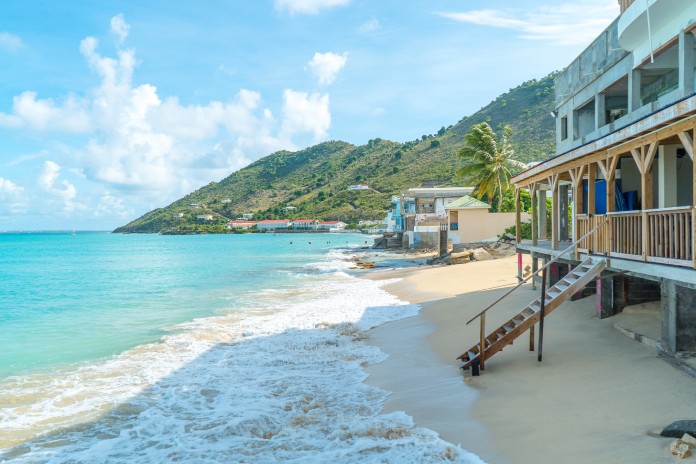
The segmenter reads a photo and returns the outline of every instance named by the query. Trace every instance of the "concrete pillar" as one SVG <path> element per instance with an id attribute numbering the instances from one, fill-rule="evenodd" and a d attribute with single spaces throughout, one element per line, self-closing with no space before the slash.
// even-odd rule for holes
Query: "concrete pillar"
<path id="1" fill-rule="evenodd" d="M 538 233 L 539 240 L 548 240 L 547 230 L 546 211 L 546 202 L 547 196 L 545 190 L 538 189 Z"/>
<path id="2" fill-rule="evenodd" d="M 694 91 L 694 36 L 690 32 L 686 33 L 682 30 L 679 35 L 679 87 L 681 96 L 686 96 L 692 94 Z"/>
<path id="3" fill-rule="evenodd" d="M 595 129 L 598 129 L 606 125 L 606 115 L 605 94 L 600 93 L 595 96 Z"/>
<path id="4" fill-rule="evenodd" d="M 628 73 L 628 112 L 630 113 L 636 110 L 641 107 L 641 97 L 640 93 L 641 85 L 641 70 L 633 70 Z"/>
<path id="5" fill-rule="evenodd" d="M 673 353 L 677 351 L 677 303 L 676 286 L 674 282 L 669 280 L 664 280 L 661 285 L 661 308 L 660 312 L 661 330 L 661 341 L 662 347 L 665 351 Z"/>
<path id="6" fill-rule="evenodd" d="M 569 238 L 568 215 L 568 207 L 569 203 L 568 198 L 568 185 L 560 185 L 559 188 L 559 225 L 558 223 L 559 231 L 559 241 L 567 241 Z"/>
<path id="7" fill-rule="evenodd" d="M 659 145 L 658 150 L 658 208 L 667 208 L 677 206 L 677 147 L 674 145 Z"/>

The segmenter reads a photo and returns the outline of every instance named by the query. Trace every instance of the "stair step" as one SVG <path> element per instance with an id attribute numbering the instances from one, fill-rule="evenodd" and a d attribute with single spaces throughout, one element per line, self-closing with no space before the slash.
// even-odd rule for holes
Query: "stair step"
<path id="1" fill-rule="evenodd" d="M 520 313 L 526 317 L 528 317 L 534 314 L 534 310 L 533 310 L 529 308 L 526 308 Z"/>
<path id="2" fill-rule="evenodd" d="M 470 351 L 467 352 L 468 360 L 466 361 L 471 361 L 477 358 L 478 356 L 477 354 Z"/>
<path id="3" fill-rule="evenodd" d="M 505 334 L 498 332 L 496 334 L 498 338 L 498 340 L 500 340 L 504 338 L 505 338 Z"/>
<path id="4" fill-rule="evenodd" d="M 508 333 L 512 331 L 514 327 L 509 325 L 504 325 L 503 328 Z"/>

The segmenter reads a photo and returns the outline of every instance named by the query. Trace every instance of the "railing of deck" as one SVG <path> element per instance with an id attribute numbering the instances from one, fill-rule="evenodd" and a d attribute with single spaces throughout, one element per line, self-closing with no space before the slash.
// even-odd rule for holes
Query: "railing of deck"
<path id="1" fill-rule="evenodd" d="M 608 227 L 604 227 L 599 229 L 593 234 L 585 239 L 579 241 L 577 249 L 583 252 L 588 252 L 588 248 L 592 253 L 599 254 L 608 254 L 609 250 L 610 236 L 610 231 Z M 591 215 L 579 214 L 577 217 L 578 236 L 582 236 L 586 235 L 588 231 L 596 229 L 601 224 L 607 221 L 606 215 Z"/>
<path id="2" fill-rule="evenodd" d="M 654 262 L 672 264 L 688 264 L 693 263 L 692 234 L 693 229 L 691 208 L 667 208 L 669 209 L 649 210 L 645 211 L 647 219 L 647 231 L 648 235 L 647 260 Z"/>
<path id="3" fill-rule="evenodd" d="M 631 259 L 639 259 L 642 255 L 643 244 L 642 233 L 642 215 L 640 211 L 629 211 L 625 212 L 607 213 L 610 220 L 611 239 L 610 252 L 612 256 L 623 257 Z"/>
<path id="4" fill-rule="evenodd" d="M 576 218 L 577 228 L 577 237 L 581 237 L 585 236 L 590 229 L 589 226 L 589 216 L 585 214 L 577 214 Z M 586 252 L 587 248 L 586 240 L 580 240 L 576 250 Z"/>

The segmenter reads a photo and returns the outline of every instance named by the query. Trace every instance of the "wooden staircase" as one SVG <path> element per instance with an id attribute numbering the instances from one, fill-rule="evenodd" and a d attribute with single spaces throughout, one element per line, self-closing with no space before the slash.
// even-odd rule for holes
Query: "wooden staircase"
<path id="1" fill-rule="evenodd" d="M 606 266 L 606 260 L 589 257 L 553 286 L 546 290 L 544 317 L 555 309 L 599 275 Z M 488 359 L 508 345 L 513 343 L 515 339 L 534 326 L 541 319 L 541 296 L 533 301 L 520 312 L 502 325 L 485 338 L 485 347 L 484 360 Z M 467 369 L 479 359 L 481 349 L 480 342 L 457 358 L 463 362 L 462 368 Z"/>

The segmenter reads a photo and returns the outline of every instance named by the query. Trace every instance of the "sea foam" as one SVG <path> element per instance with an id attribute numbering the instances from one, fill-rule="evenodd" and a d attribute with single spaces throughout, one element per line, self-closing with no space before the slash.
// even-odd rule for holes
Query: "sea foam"
<path id="1" fill-rule="evenodd" d="M 380 287 L 390 281 L 377 282 L 351 277 L 340 271 L 329 273 L 325 265 L 318 266 L 325 274 L 305 278 L 309 282 L 299 291 L 260 291 L 247 312 L 199 319 L 175 326 L 161 342 L 139 346 L 110 359 L 46 373 L 13 377 L 0 384 L 0 439 L 1 459 L 16 462 L 83 462 L 96 463 L 207 462 L 270 463 L 274 462 L 399 463 L 448 462 L 479 463 L 481 459 L 440 439 L 434 431 L 415 427 L 411 418 L 404 413 L 380 414 L 382 405 L 389 392 L 365 384 L 364 365 L 381 362 L 387 356 L 364 341 L 371 327 L 418 313 L 418 307 L 398 300 Z"/>

